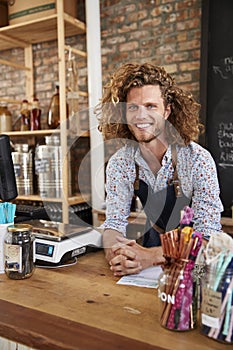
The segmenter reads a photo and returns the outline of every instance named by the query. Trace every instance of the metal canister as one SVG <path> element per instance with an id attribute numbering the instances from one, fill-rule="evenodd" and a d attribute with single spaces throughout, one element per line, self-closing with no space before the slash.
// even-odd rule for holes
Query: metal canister
<path id="1" fill-rule="evenodd" d="M 31 277 L 34 271 L 35 266 L 34 261 L 35 253 L 34 249 L 35 245 L 35 238 L 32 234 L 32 226 L 27 224 L 15 224 L 7 227 L 7 233 L 4 240 L 4 254 L 5 268 L 5 272 L 8 277 L 12 279 L 25 279 Z"/>
<path id="2" fill-rule="evenodd" d="M 14 167 L 15 174 L 17 187 L 18 191 L 18 195 L 32 195 L 33 193 L 33 157 L 32 152 L 33 151 L 29 150 L 28 144 L 16 144 L 15 146 L 15 150 L 12 154 L 12 158 Z"/>
<path id="3" fill-rule="evenodd" d="M 46 137 L 46 145 L 40 145 L 36 147 L 35 156 L 35 171 L 38 177 L 38 188 L 40 196 L 45 198 L 52 197 L 58 198 L 61 197 L 62 183 L 62 172 L 61 168 L 62 164 L 61 155 L 61 147 L 59 143 L 50 137 Z"/>
<path id="4" fill-rule="evenodd" d="M 54 136 L 49 136 L 51 137 L 46 137 L 46 145 L 37 145 L 35 153 L 35 171 L 38 178 L 38 188 L 40 196 L 46 198 L 61 198 L 62 192 L 62 155 L 60 143 L 59 138 Z"/>

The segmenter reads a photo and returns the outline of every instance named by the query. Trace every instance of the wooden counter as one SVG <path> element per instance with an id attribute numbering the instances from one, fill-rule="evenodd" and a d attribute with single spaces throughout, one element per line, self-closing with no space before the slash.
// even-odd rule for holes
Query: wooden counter
<path id="1" fill-rule="evenodd" d="M 52 269 L 37 268 L 31 278 L 17 281 L 8 279 L 4 274 L 0 275 L 0 336 L 41 350 L 113 350 L 117 349 L 126 350 L 157 350 L 168 349 L 185 350 L 189 349 L 196 350 L 229 350 L 229 345 L 219 343 L 200 334 L 198 329 L 190 332 L 175 332 L 164 329 L 158 324 L 158 305 L 157 290 L 153 289 L 119 285 L 115 285 L 118 279 L 113 277 L 108 265 L 105 260 L 103 250 L 79 258 L 77 265 L 62 268 Z"/>

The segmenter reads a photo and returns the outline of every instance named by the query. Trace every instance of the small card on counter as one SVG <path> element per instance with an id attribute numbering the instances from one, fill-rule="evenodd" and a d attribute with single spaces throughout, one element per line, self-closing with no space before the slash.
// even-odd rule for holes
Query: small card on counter
<path id="1" fill-rule="evenodd" d="M 143 270 L 140 273 L 123 276 L 120 280 L 118 280 L 117 284 L 124 285 L 128 285 L 141 287 L 152 288 L 157 288 L 158 286 L 158 280 L 160 275 L 163 270 L 162 270 L 161 266 L 154 266 Z"/>

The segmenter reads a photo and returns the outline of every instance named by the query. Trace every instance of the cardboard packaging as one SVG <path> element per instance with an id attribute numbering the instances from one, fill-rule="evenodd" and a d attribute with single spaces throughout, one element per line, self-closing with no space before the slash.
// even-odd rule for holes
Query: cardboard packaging
<path id="1" fill-rule="evenodd" d="M 8 5 L 9 19 L 9 23 L 10 25 L 29 21 L 44 17 L 51 15 L 56 14 L 56 0 L 32 0 L 34 1 L 28 0 L 15 0 L 14 5 Z M 64 0 L 64 12 L 76 18 L 77 14 L 77 0 L 68 0 L 70 1 Z"/>

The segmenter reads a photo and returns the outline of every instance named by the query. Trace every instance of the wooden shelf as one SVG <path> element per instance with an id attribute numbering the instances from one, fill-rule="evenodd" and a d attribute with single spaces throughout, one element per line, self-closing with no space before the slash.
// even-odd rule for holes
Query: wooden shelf
<path id="1" fill-rule="evenodd" d="M 47 129 L 43 130 L 27 131 L 17 131 L 5 132 L 3 133 L 11 137 L 16 137 L 21 136 L 19 137 L 26 136 L 30 136 L 30 137 L 48 135 L 54 134 L 58 134 L 60 133 L 60 129 Z M 90 135 L 89 131 L 83 131 L 85 132 L 81 132 L 81 134 L 76 136 L 83 137 L 89 137 Z"/>
<path id="2" fill-rule="evenodd" d="M 45 42 L 57 39 L 57 14 L 49 16 L 35 20 L 7 26 L 0 28 L 0 45 L 1 51 L 14 48 L 19 47 L 25 48 L 27 45 Z M 64 13 L 65 31 L 65 36 L 67 37 L 85 33 L 86 27 L 84 23 Z"/>
<path id="3" fill-rule="evenodd" d="M 61 203 L 63 199 L 59 198 L 45 198 L 38 195 L 20 195 L 14 200 L 21 200 L 28 201 L 28 200 L 37 202 L 41 201 L 46 202 L 52 202 Z M 67 199 L 69 205 L 73 205 L 78 204 L 85 202 L 89 202 L 91 197 L 90 194 L 81 194 L 73 196 L 72 196 Z"/>

